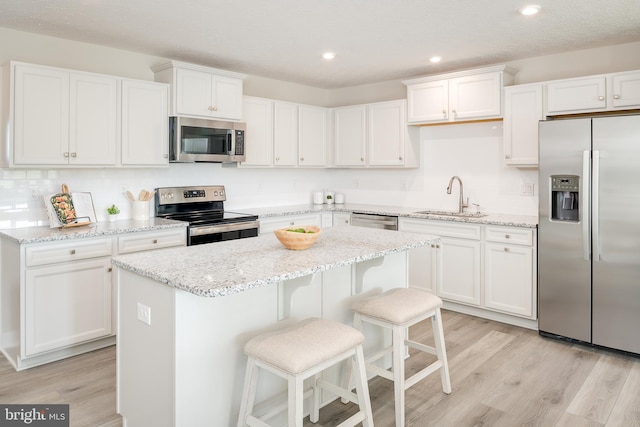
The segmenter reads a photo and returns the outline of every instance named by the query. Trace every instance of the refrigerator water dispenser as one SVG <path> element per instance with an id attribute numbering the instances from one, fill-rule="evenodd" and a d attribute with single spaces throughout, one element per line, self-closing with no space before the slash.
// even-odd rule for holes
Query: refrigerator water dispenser
<path id="1" fill-rule="evenodd" d="M 554 175 L 550 177 L 551 179 L 551 220 L 562 221 L 578 222 L 580 218 L 579 211 L 579 176 L 571 175 Z"/>

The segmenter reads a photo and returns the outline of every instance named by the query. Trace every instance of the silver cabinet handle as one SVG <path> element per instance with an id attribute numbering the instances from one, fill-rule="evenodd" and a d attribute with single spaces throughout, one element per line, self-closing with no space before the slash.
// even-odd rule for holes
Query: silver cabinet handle
<path id="1" fill-rule="evenodd" d="M 77 153 L 76 152 L 72 152 L 71 155 L 71 157 L 75 158 L 76 156 L 77 158 Z"/>
<path id="2" fill-rule="evenodd" d="M 504 252 L 509 252 L 509 248 L 508 247 L 504 247 Z"/>
<path id="3" fill-rule="evenodd" d="M 605 97 L 603 96 L 598 96 L 598 100 L 602 100 L 601 101 L 605 99 Z"/>
<path id="4" fill-rule="evenodd" d="M 400 156 L 399 159 L 401 162 L 403 159 L 403 157 Z"/>
<path id="5" fill-rule="evenodd" d="M 109 267 L 107 270 L 107 272 L 112 272 L 112 267 Z"/>
<path id="6" fill-rule="evenodd" d="M 300 161 L 304 161 L 304 157 L 302 157 L 301 156 Z"/>
<path id="7" fill-rule="evenodd" d="M 158 240 L 157 239 L 153 239 L 152 243 L 155 244 L 159 243 L 158 242 Z"/>
<path id="8" fill-rule="evenodd" d="M 69 152 L 64 152 L 63 155 L 66 159 L 67 158 L 69 157 Z"/>
<path id="9" fill-rule="evenodd" d="M 618 95 L 614 94 L 613 97 L 615 99 L 620 99 L 620 95 Z"/>
<path id="10" fill-rule="evenodd" d="M 72 255 L 76 254 L 76 250 L 75 249 L 71 249 L 73 250 L 70 250 L 70 254 Z"/>
<path id="11" fill-rule="evenodd" d="M 210 106 L 209 105 L 208 110 L 213 111 L 217 111 L 217 107 L 213 106 Z"/>
<path id="12" fill-rule="evenodd" d="M 361 162 L 364 162 L 364 158 L 362 156 L 360 159 Z"/>
<path id="13" fill-rule="evenodd" d="M 512 157 L 508 154 L 507 153 L 504 157 L 506 158 L 504 159 L 509 159 Z"/>
<path id="14" fill-rule="evenodd" d="M 508 239 L 510 239 L 511 236 L 509 234 L 505 234 L 505 238 Z"/>

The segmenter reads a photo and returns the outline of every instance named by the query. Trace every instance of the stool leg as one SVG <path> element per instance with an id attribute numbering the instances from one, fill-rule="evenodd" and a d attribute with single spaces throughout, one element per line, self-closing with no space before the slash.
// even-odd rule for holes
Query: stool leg
<path id="1" fill-rule="evenodd" d="M 314 376 L 313 381 L 313 394 L 310 400 L 310 421 L 313 423 L 317 423 L 319 419 L 319 410 L 321 402 L 321 388 L 318 384 L 318 380 L 320 379 L 320 372 Z"/>
<path id="2" fill-rule="evenodd" d="M 258 376 L 258 368 L 253 358 L 249 357 L 247 364 L 244 385 L 237 427 L 245 427 L 247 415 L 252 414 L 254 405 Z"/>
<path id="3" fill-rule="evenodd" d="M 365 418 L 363 421 L 363 427 L 373 427 L 373 421 L 372 410 L 368 386 L 365 362 L 363 352 L 362 346 L 357 346 L 355 356 L 356 391 L 358 398 L 358 403 L 361 411 L 365 412 Z M 349 358 L 351 361 L 353 358 Z"/>
<path id="4" fill-rule="evenodd" d="M 404 353 L 404 327 L 394 325 L 392 328 L 392 343 L 393 349 L 392 360 L 392 364 L 394 383 L 395 409 L 396 427 L 404 427 L 405 403 L 405 388 L 404 384 L 405 376 Z"/>
<path id="5" fill-rule="evenodd" d="M 351 391 L 351 384 L 353 365 L 352 367 L 353 361 L 351 357 L 347 361 L 343 378 L 343 382 L 342 384 L 344 389 Z M 356 312 L 354 314 L 353 327 L 359 331 L 363 332 L 362 320 L 360 315 Z M 341 403 L 346 404 L 350 401 L 345 398 L 341 398 Z"/>
<path id="6" fill-rule="evenodd" d="M 449 394 L 451 393 L 451 386 L 450 377 L 446 352 L 446 346 L 445 346 L 442 317 L 440 308 L 436 308 L 435 314 L 432 318 L 432 324 L 435 342 L 436 351 L 438 359 L 442 362 L 442 366 L 440 369 L 442 387 L 444 393 Z"/>
<path id="7" fill-rule="evenodd" d="M 288 427 L 303 427 L 303 412 L 304 390 L 303 384 L 304 378 L 291 375 L 288 378 Z"/>

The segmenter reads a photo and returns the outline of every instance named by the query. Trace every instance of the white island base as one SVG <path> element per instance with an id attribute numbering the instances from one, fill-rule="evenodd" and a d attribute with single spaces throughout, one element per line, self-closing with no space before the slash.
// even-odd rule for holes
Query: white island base
<path id="1" fill-rule="evenodd" d="M 391 288 L 407 286 L 407 251 L 400 251 L 381 257 L 334 268 L 220 297 L 202 297 L 118 267 L 119 316 L 117 354 L 117 387 L 118 411 L 123 417 L 123 427 L 204 426 L 231 426 L 236 425 L 246 364 L 243 346 L 251 338 L 269 329 L 277 329 L 292 321 L 308 317 L 321 317 L 352 324 L 351 304 L 357 299 L 377 294 Z M 287 390 L 285 381 L 264 374 L 258 384 L 257 402 Z M 365 353 L 389 340 L 377 330 L 365 330 Z M 335 367 L 325 374 L 334 377 L 341 371 L 341 367 Z M 335 398 L 327 394 L 322 397 L 325 404 Z"/>

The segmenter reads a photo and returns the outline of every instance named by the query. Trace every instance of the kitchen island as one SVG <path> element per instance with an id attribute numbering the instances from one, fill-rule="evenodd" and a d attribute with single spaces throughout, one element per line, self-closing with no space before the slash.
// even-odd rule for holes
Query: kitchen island
<path id="1" fill-rule="evenodd" d="M 350 306 L 355 300 L 380 293 L 390 288 L 407 286 L 407 250 L 436 242 L 438 238 L 434 236 L 362 228 L 344 229 L 337 227 L 324 229 L 315 245 L 305 251 L 291 251 L 284 248 L 271 233 L 247 239 L 155 251 L 152 255 L 134 254 L 114 258 L 118 283 L 117 404 L 125 426 L 192 426 L 233 425 L 237 416 L 246 362 L 242 349 L 245 342 L 264 331 L 283 327 L 289 323 L 307 317 L 323 317 L 351 324 Z M 258 390 L 258 401 L 285 390 L 285 385 L 274 378 L 264 377 Z M 365 330 L 366 348 L 381 347 L 388 338 L 371 330 Z M 340 372 L 335 369 L 325 375 L 336 376 Z M 323 395 L 324 403 L 332 400 L 333 396 Z"/>

